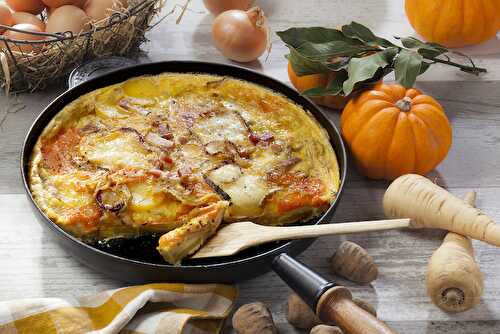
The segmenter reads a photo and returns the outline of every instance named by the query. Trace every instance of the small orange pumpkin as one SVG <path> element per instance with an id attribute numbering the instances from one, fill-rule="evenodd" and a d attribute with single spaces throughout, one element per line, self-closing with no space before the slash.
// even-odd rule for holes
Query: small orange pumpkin
<path id="1" fill-rule="evenodd" d="M 335 74 L 333 71 L 329 74 L 314 74 L 302 76 L 298 76 L 294 71 L 290 62 L 288 65 L 288 75 L 290 80 L 295 88 L 301 93 L 309 89 L 320 87 L 326 87 L 330 81 L 334 78 Z M 346 104 L 349 98 L 350 97 L 336 96 L 326 96 L 322 97 L 315 97 L 311 99 L 318 104 L 334 109 L 342 109 Z"/>
<path id="2" fill-rule="evenodd" d="M 409 21 L 415 30 L 426 39 L 432 42 L 436 42 L 448 47 L 460 47 L 482 43 L 494 37 L 499 29 L 500 13 L 500 0 L 406 0 L 405 4 L 406 12 Z"/>
<path id="3" fill-rule="evenodd" d="M 434 98 L 422 94 L 418 89 L 407 89 L 400 85 L 392 84 L 378 84 L 372 89 L 364 92 L 350 101 L 344 110 L 341 117 L 341 126 L 342 134 L 354 157 L 361 173 L 373 179 L 381 179 L 392 180 L 404 174 L 413 173 L 424 175 L 434 169 L 446 156 L 450 148 L 452 140 L 452 129 L 441 105 Z"/>

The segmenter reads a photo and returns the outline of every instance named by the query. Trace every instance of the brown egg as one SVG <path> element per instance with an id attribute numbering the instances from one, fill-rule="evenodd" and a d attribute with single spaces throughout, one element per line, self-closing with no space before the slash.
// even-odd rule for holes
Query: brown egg
<path id="1" fill-rule="evenodd" d="M 32 14 L 25 12 L 14 12 L 12 15 L 13 24 L 16 24 L 27 23 L 35 25 L 41 29 L 43 31 L 45 31 L 45 23 L 42 21 L 36 16 Z"/>
<path id="2" fill-rule="evenodd" d="M 4 36 L 11 39 L 16 40 L 21 40 L 34 41 L 41 40 L 45 39 L 45 36 L 41 36 L 35 35 L 29 33 L 19 32 L 9 30 L 5 32 Z M 14 51 L 19 51 L 30 52 L 33 50 L 33 46 L 30 44 L 9 43 L 9 47 Z M 13 26 L 13 28 L 22 30 L 26 31 L 39 32 L 44 32 L 37 26 L 32 24 L 26 23 L 18 24 Z M 40 48 L 43 44 L 39 44 Z"/>
<path id="3" fill-rule="evenodd" d="M 70 31 L 76 34 L 81 32 L 86 29 L 88 25 L 89 19 L 83 10 L 75 6 L 69 5 L 65 5 L 54 10 L 51 14 L 46 24 L 46 33 L 53 33 Z"/>
<path id="4" fill-rule="evenodd" d="M 60 7 L 64 5 L 73 5 L 82 8 L 85 4 L 86 0 L 42 0 L 43 2 L 47 7 L 54 8 Z"/>
<path id="5" fill-rule="evenodd" d="M 13 25 L 12 14 L 10 10 L 6 5 L 2 4 L 0 4 L 0 24 L 4 25 L 11 26 Z M 0 33 L 3 33 L 5 30 L 6 29 L 0 28 Z"/>
<path id="6" fill-rule="evenodd" d="M 122 0 L 88 0 L 84 7 L 85 11 L 90 18 L 95 21 L 99 21 L 104 19 L 108 17 L 112 14 L 114 10 L 118 10 L 123 8 L 126 6 L 126 2 Z"/>
<path id="7" fill-rule="evenodd" d="M 9 7 L 15 11 L 28 12 L 34 14 L 38 14 L 42 12 L 44 10 L 45 6 L 41 0 L 6 0 L 6 2 L 9 6 Z"/>

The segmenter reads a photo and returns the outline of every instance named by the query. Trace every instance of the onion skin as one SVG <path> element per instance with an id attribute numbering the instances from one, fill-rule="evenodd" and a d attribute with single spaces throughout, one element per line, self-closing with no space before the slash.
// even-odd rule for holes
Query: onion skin
<path id="1" fill-rule="evenodd" d="M 243 10 L 247 10 L 253 2 L 253 0 L 203 0 L 205 6 L 212 14 L 216 16 L 225 11 L 234 9 Z"/>
<path id="2" fill-rule="evenodd" d="M 254 7 L 248 11 L 234 10 L 226 11 L 220 14 L 214 21 L 212 29 L 212 34 L 214 43 L 217 48 L 225 57 L 238 62 L 250 62 L 255 60 L 265 52 L 268 44 L 268 30 L 266 20 L 263 11 L 258 7 Z"/>

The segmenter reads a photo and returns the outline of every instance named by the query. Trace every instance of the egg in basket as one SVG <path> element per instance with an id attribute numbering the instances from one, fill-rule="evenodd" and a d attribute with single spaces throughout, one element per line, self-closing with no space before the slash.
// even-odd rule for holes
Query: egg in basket
<path id="1" fill-rule="evenodd" d="M 0 83 L 6 91 L 34 91 L 42 89 L 58 80 L 63 79 L 74 68 L 87 60 L 107 56 L 131 54 L 146 40 L 144 34 L 150 29 L 153 17 L 159 13 L 165 0 L 16 0 L 9 0 L 4 4 L 0 4 L 0 67 Z"/>

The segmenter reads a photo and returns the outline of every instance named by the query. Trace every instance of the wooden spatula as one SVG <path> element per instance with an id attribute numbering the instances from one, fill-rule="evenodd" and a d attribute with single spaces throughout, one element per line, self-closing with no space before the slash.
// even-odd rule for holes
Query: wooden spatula
<path id="1" fill-rule="evenodd" d="M 192 258 L 200 258 L 230 256 L 250 247 L 273 241 L 311 238 L 328 235 L 356 233 L 406 228 L 410 227 L 411 219 L 396 219 L 392 220 L 385 220 L 344 223 L 337 223 L 318 225 L 283 227 L 278 227 L 264 226 L 248 222 L 233 223 L 226 225 L 219 230 L 216 235 L 209 240 Z"/>

